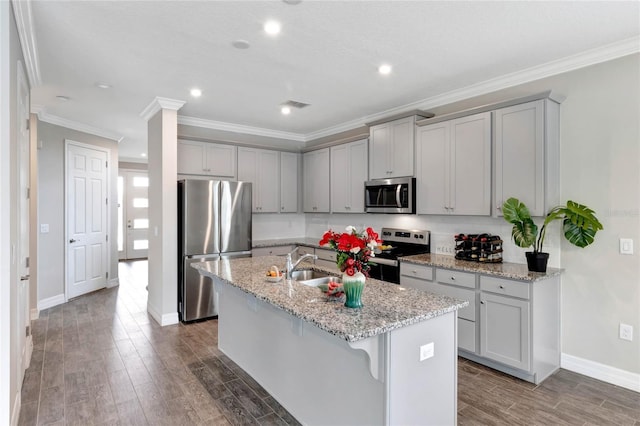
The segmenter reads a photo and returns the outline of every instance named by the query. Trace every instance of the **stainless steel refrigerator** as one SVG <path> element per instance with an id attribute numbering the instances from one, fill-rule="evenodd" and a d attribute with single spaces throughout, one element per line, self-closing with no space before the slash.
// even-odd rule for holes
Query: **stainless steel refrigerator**
<path id="1" fill-rule="evenodd" d="M 247 257 L 251 256 L 252 220 L 252 190 L 251 183 L 210 180 L 187 179 L 178 181 L 178 225 L 179 263 L 178 310 L 181 321 L 186 322 L 218 316 L 218 302 L 215 295 L 213 282 L 211 278 L 201 276 L 198 271 L 191 267 L 191 263 L 215 260 L 225 257 Z"/>

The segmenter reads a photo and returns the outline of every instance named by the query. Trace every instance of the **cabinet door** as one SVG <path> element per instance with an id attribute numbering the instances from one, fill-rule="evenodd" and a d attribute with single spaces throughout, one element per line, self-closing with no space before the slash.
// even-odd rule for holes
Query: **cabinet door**
<path id="1" fill-rule="evenodd" d="M 348 213 L 364 213 L 364 182 L 368 180 L 368 145 L 367 140 L 361 140 L 349 144 L 348 156 L 350 161 L 348 166 L 350 175 L 347 184 L 349 186 L 348 203 Z"/>
<path id="2" fill-rule="evenodd" d="M 544 174 L 545 170 L 544 159 L 544 100 L 532 102 L 501 109 L 494 111 L 495 123 L 495 183 L 494 212 L 497 216 L 502 216 L 501 207 L 505 200 L 511 197 L 515 197 L 526 204 L 533 216 L 544 216 Z"/>
<path id="3" fill-rule="evenodd" d="M 480 338 L 481 356 L 521 370 L 530 371 L 530 360 L 530 302 L 508 297 L 481 292 L 480 297 Z"/>
<path id="4" fill-rule="evenodd" d="M 280 212 L 285 213 L 298 212 L 298 183 L 300 179 L 299 172 L 299 154 L 286 152 L 282 152 L 280 155 L 280 161 L 281 165 L 280 170 Z"/>
<path id="5" fill-rule="evenodd" d="M 280 174 L 280 161 L 279 152 L 267 150 L 258 150 L 258 179 L 259 183 L 258 187 L 260 192 L 260 213 L 277 213 L 280 209 L 279 190 L 280 186 L 279 182 Z"/>
<path id="6" fill-rule="evenodd" d="M 449 213 L 459 215 L 491 215 L 491 113 L 487 112 L 453 120 L 451 124 L 450 154 L 451 158 L 449 188 Z"/>
<path id="7" fill-rule="evenodd" d="M 389 123 L 382 124 L 371 127 L 370 131 L 369 150 L 369 175 L 371 179 L 388 178 L 390 177 L 391 167 L 389 164 L 389 160 L 390 128 Z"/>
<path id="8" fill-rule="evenodd" d="M 180 174 L 196 174 L 200 175 L 205 174 L 204 168 L 205 170 L 204 144 L 200 142 L 184 141 L 178 141 L 177 152 L 177 172 Z"/>
<path id="9" fill-rule="evenodd" d="M 256 149 L 244 148 L 239 148 L 238 153 L 238 180 L 240 181 L 252 183 L 252 212 L 260 212 L 260 193 L 258 179 L 258 171 L 257 167 L 258 163 L 258 155 Z"/>
<path id="10" fill-rule="evenodd" d="M 417 133 L 416 153 L 417 157 L 416 182 L 417 192 L 416 196 L 417 202 L 416 210 L 418 214 L 448 214 L 449 194 L 447 190 L 449 183 L 449 152 L 450 126 L 448 122 L 442 122 L 418 128 Z"/>
<path id="11" fill-rule="evenodd" d="M 390 139 L 391 143 L 388 152 L 388 160 L 390 164 L 390 173 L 387 177 L 398 177 L 413 176 L 414 172 L 414 154 L 415 132 L 415 120 L 413 116 L 401 119 L 390 122 L 390 131 L 391 135 Z"/>
<path id="12" fill-rule="evenodd" d="M 330 204 L 329 191 L 329 172 L 330 168 L 329 161 L 329 147 L 316 151 L 305 153 L 303 157 L 304 179 L 303 185 L 304 185 L 303 203 L 304 211 L 312 213 L 328 213 Z"/>
<path id="13" fill-rule="evenodd" d="M 330 148 L 330 185 L 331 207 L 331 211 L 335 213 L 344 213 L 348 212 L 348 207 L 350 200 L 350 191 L 351 187 L 349 182 L 350 176 L 349 169 L 350 161 L 348 144 L 336 146 Z"/>
<path id="14" fill-rule="evenodd" d="M 205 143 L 205 173 L 210 175 L 232 179 L 236 179 L 237 150 L 236 146 L 216 144 Z"/>

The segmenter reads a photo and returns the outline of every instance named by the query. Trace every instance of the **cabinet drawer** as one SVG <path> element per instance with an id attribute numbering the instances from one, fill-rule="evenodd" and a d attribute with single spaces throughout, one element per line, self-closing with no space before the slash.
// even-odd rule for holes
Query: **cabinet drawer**
<path id="1" fill-rule="evenodd" d="M 462 318 L 458 318 L 458 347 L 467 351 L 475 353 L 476 351 L 476 323 L 471 321 L 466 320 Z"/>
<path id="2" fill-rule="evenodd" d="M 400 271 L 402 276 L 404 276 L 426 280 L 433 281 L 433 267 L 424 265 L 420 265 L 405 263 L 403 261 L 400 265 Z M 372 260 L 375 262 L 375 259 Z"/>
<path id="3" fill-rule="evenodd" d="M 273 247 L 266 247 L 256 248 L 252 249 L 252 257 L 265 256 L 284 256 L 293 250 L 293 246 L 277 246 Z"/>
<path id="4" fill-rule="evenodd" d="M 458 317 L 471 321 L 476 321 L 476 295 L 475 290 L 465 289 L 433 282 L 423 282 L 422 289 L 433 293 L 443 295 L 462 300 L 466 300 L 469 301 L 469 306 L 458 310 Z"/>
<path id="5" fill-rule="evenodd" d="M 336 259 L 336 254 L 335 252 L 331 250 L 321 249 L 315 249 L 315 254 L 317 255 L 319 260 L 325 260 L 333 262 L 335 265 Z"/>
<path id="6" fill-rule="evenodd" d="M 480 276 L 480 287 L 482 291 L 490 292 L 525 299 L 530 299 L 530 288 L 531 284 L 527 282 L 515 281 L 508 280 L 485 276 Z"/>
<path id="7" fill-rule="evenodd" d="M 301 257 L 306 254 L 314 254 L 315 251 L 314 248 L 310 247 L 302 246 L 298 246 L 298 248 L 297 252 L 299 257 Z"/>
<path id="8" fill-rule="evenodd" d="M 476 288 L 475 281 L 476 276 L 474 273 L 470 273 L 437 268 L 436 271 L 436 281 L 446 284 L 450 284 L 460 286 L 471 288 Z"/>

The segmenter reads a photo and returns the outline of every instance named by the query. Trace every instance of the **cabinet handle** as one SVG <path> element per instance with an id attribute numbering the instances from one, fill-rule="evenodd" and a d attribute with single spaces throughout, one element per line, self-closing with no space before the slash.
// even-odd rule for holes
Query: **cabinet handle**
<path id="1" fill-rule="evenodd" d="M 486 304 L 484 303 L 486 302 L 481 300 L 480 303 L 482 304 Z"/>
<path id="2" fill-rule="evenodd" d="M 410 271 L 414 274 L 417 274 L 417 271 L 415 270 Z"/>
<path id="3" fill-rule="evenodd" d="M 499 286 L 500 289 L 504 289 L 504 286 L 503 285 L 499 285 Z"/>
<path id="4" fill-rule="evenodd" d="M 501 210 L 501 206 L 497 206 L 496 208 L 499 212 Z"/>
<path id="5" fill-rule="evenodd" d="M 455 277 L 453 276 L 449 278 L 453 281 L 455 281 Z"/>
<path id="6" fill-rule="evenodd" d="M 282 205 L 281 210 L 284 210 L 286 208 L 283 206 Z"/>

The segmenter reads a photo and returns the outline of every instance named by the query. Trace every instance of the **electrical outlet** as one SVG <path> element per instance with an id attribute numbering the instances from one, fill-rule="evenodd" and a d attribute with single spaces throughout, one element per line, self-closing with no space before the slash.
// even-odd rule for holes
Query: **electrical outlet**
<path id="1" fill-rule="evenodd" d="M 633 339 L 633 326 L 626 324 L 620 323 L 619 328 L 619 338 L 625 340 L 632 341 Z"/>
<path id="2" fill-rule="evenodd" d="M 423 361 L 430 358 L 434 356 L 434 342 L 432 342 L 427 344 L 420 346 L 420 353 L 419 355 L 420 361 Z"/>

